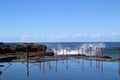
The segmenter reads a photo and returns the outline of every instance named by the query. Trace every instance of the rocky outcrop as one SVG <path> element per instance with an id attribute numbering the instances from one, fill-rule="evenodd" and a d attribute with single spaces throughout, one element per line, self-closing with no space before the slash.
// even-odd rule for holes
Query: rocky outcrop
<path id="1" fill-rule="evenodd" d="M 0 46 L 0 54 L 3 53 L 10 53 L 23 52 L 29 51 L 30 52 L 40 51 L 41 52 L 45 52 L 47 47 L 44 45 L 32 43 L 2 43 L 1 41 Z"/>
<path id="2" fill-rule="evenodd" d="M 101 58 L 112 59 L 112 57 L 106 56 L 96 56 L 96 58 Z"/>
<path id="3" fill-rule="evenodd" d="M 11 56 L 13 57 L 8 57 L 0 58 L 0 62 L 10 62 L 14 59 L 16 59 L 16 56 Z"/>

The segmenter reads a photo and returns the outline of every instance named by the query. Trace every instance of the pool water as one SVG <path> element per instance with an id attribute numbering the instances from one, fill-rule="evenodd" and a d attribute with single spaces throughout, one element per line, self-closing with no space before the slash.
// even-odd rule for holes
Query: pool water
<path id="1" fill-rule="evenodd" d="M 23 62 L 16 62 L 4 63 L 0 63 L 0 65 L 5 65 L 1 67 L 0 68 L 1 73 L 0 76 L 0 80 L 120 80 L 120 62 L 111 62 L 90 60 L 80 59 L 70 59 L 68 60 L 60 60 L 56 61 L 40 62 L 29 63 Z"/>

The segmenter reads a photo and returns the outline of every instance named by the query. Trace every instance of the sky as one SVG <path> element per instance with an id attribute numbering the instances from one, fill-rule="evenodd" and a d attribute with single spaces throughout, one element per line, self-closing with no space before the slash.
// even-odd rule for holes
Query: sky
<path id="1" fill-rule="evenodd" d="M 120 0 L 0 0 L 0 42 L 119 42 L 120 40 Z"/>

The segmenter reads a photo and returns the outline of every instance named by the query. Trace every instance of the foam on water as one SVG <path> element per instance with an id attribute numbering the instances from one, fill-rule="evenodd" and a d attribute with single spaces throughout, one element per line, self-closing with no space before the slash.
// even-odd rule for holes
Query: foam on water
<path id="1" fill-rule="evenodd" d="M 75 55 L 84 54 L 89 56 L 90 54 L 92 56 L 98 54 L 96 53 L 100 53 L 103 48 L 105 48 L 105 44 L 101 43 L 89 43 L 91 44 L 86 43 L 88 44 L 83 44 L 76 48 L 77 49 L 72 49 L 68 47 L 64 48 L 61 48 L 61 47 L 57 49 L 53 49 L 53 51 L 55 54 L 56 55 Z"/>

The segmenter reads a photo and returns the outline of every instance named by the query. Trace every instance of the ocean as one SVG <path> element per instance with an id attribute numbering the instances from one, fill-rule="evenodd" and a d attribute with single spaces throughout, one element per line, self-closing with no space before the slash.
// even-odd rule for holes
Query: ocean
<path id="1" fill-rule="evenodd" d="M 91 47 L 95 54 L 96 52 L 96 50 L 94 49 L 98 48 L 102 48 L 102 53 L 100 53 L 104 56 L 108 56 L 114 58 L 119 58 L 120 48 L 120 42 L 51 42 L 53 43 L 50 42 L 46 43 L 41 43 L 47 45 L 48 49 L 50 48 L 53 49 L 58 49 L 60 52 L 67 48 L 68 49 L 74 51 L 72 50 L 77 51 L 78 47 L 80 50 L 82 48 L 87 51 L 88 51 L 90 47 Z"/>
<path id="2" fill-rule="evenodd" d="M 73 59 L 69 59 L 52 61 L 42 62 L 19 62 L 21 61 L 15 62 L 1 62 L 0 65 L 4 65 L 4 67 L 1 66 L 0 69 L 0 80 L 120 80 L 120 61 L 102 61 L 83 59 L 79 58 L 75 58 Z M 119 52 L 120 46 L 120 42 L 48 42 L 44 43 L 38 43 L 40 44 L 44 44 L 48 47 L 47 50 L 52 49 L 53 51 L 57 49 L 57 51 L 59 54 L 62 50 L 62 52 L 66 49 L 68 49 L 70 54 L 70 52 L 73 53 L 78 51 L 78 48 L 81 49 L 83 48 L 85 52 L 83 53 L 85 54 L 89 54 L 90 46 L 93 52 L 94 53 L 99 54 L 99 53 L 96 53 L 96 47 L 98 50 L 98 48 L 102 49 L 100 52 L 100 54 L 104 55 L 105 56 L 109 56 L 115 59 L 118 58 L 119 58 L 120 50 Z"/>

